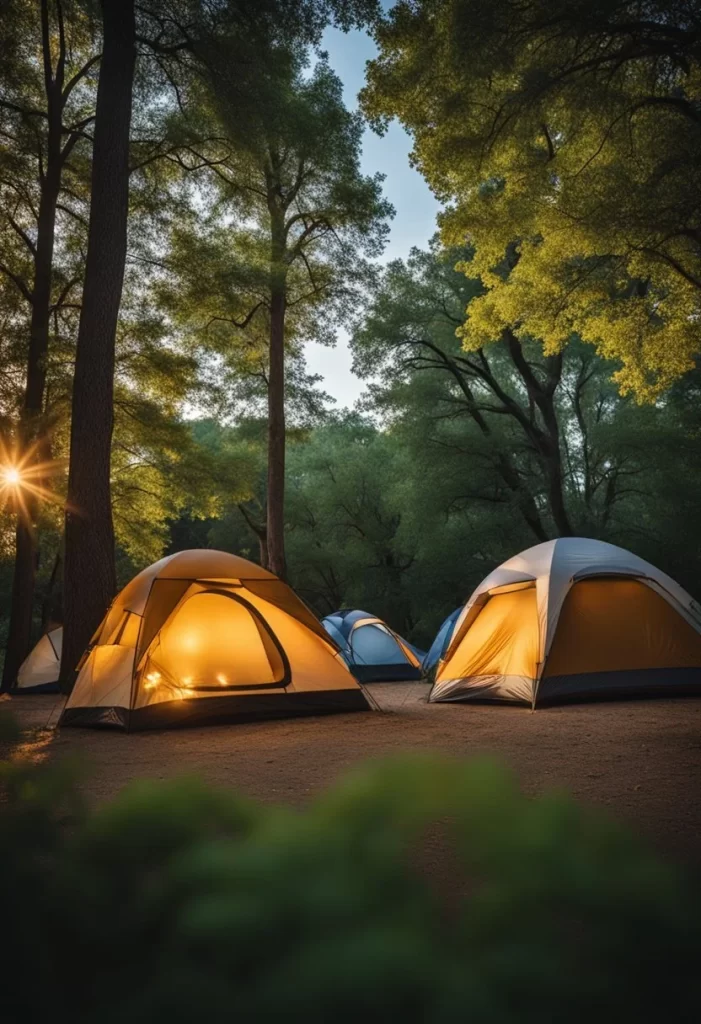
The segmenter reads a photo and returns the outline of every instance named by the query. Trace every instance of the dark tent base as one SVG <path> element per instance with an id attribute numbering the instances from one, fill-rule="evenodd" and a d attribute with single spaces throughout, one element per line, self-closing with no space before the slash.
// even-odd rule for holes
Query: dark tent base
<path id="1" fill-rule="evenodd" d="M 387 682 L 414 681 L 423 678 L 421 669 L 408 664 L 372 665 L 363 665 L 349 664 L 348 669 L 360 683 L 381 682 Z"/>
<path id="2" fill-rule="evenodd" d="M 43 694 L 55 694 L 61 692 L 57 681 L 53 682 L 45 683 L 29 687 L 15 687 L 10 690 L 13 697 L 26 695 Z"/>
<path id="3" fill-rule="evenodd" d="M 535 708 L 577 703 L 658 698 L 668 698 L 701 695 L 701 668 L 684 668 L 662 669 L 616 671 L 545 677 L 541 680 L 536 697 Z M 462 690 L 456 685 L 449 695 L 431 701 L 437 703 L 504 704 L 532 707 L 532 700 L 523 691 L 522 681 L 519 688 L 503 688 L 501 693 L 497 684 L 492 687 L 484 684 L 477 688 L 466 687 Z"/>
<path id="4" fill-rule="evenodd" d="M 689 668 L 633 670 L 546 677 L 542 679 L 536 697 L 536 708 L 566 703 L 642 698 L 701 695 L 701 668 Z"/>
<path id="5" fill-rule="evenodd" d="M 362 690 L 334 690 L 309 693 L 261 694 L 250 696 L 199 698 L 164 702 L 132 710 L 120 707 L 69 708 L 63 712 L 58 726 L 119 728 L 128 731 L 163 729 L 247 721 L 253 721 L 372 710 Z"/>

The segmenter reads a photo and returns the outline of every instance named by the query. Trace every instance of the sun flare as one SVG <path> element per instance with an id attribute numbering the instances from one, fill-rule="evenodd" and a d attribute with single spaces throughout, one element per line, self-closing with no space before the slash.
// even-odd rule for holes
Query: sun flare
<path id="1" fill-rule="evenodd" d="M 64 499 L 46 486 L 51 479 L 63 466 L 63 461 L 51 461 L 40 458 L 36 443 L 24 451 L 21 456 L 17 450 L 6 447 L 0 441 L 0 504 L 9 503 L 19 514 L 31 516 L 30 510 L 32 503 L 41 502 L 62 503 Z"/>

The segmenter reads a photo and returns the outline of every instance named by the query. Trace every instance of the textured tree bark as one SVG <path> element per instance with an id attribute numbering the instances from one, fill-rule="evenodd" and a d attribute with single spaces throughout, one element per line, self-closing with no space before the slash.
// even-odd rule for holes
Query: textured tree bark
<path id="1" fill-rule="evenodd" d="M 259 547 L 259 559 L 260 563 L 263 568 L 268 568 L 269 562 L 267 542 L 267 538 L 265 532 L 258 535 Z"/>
<path id="2" fill-rule="evenodd" d="M 129 166 L 129 138 L 136 50 L 134 0 L 103 0 L 104 45 L 97 96 L 93 157 L 91 203 L 84 289 L 76 353 L 73 393 L 69 477 L 65 521 L 64 607 L 65 619 L 61 676 L 63 688 L 69 691 L 74 679 L 74 667 L 116 592 L 116 579 L 110 477 L 116 327 L 123 284 L 127 241 Z"/>
<path id="3" fill-rule="evenodd" d="M 542 389 L 538 402 L 549 441 L 545 456 L 550 505 L 554 521 L 558 530 L 558 535 L 563 537 L 572 536 L 574 532 L 568 514 L 565 493 L 565 484 L 559 423 L 554 401 L 554 394 L 561 377 L 562 365 L 562 354 L 548 358 L 549 378 L 548 386 Z"/>
<path id="4" fill-rule="evenodd" d="M 63 622 L 61 577 L 62 573 L 63 554 L 61 546 L 54 559 L 48 585 L 42 601 L 41 616 L 41 624 L 42 632 L 46 631 L 54 624 Z"/>
<path id="5" fill-rule="evenodd" d="M 268 393 L 268 461 L 267 484 L 267 545 L 268 567 L 270 571 L 283 578 L 286 572 L 284 531 L 285 451 L 285 407 L 284 394 L 285 382 L 284 343 L 286 296 L 284 284 L 279 283 L 273 286 L 271 297 L 270 353 Z"/>
<path id="6" fill-rule="evenodd" d="M 504 452 L 496 454 L 495 467 L 510 491 L 514 494 L 519 509 L 526 523 L 539 541 L 547 540 L 548 536 L 533 498 L 524 487 L 518 472 L 509 454 Z M 443 362 L 445 367 L 452 375 L 460 388 L 465 400 L 467 411 L 486 439 L 492 436 L 491 428 L 480 411 L 467 376 L 454 360 L 450 358 L 436 346 L 427 345 Z M 485 356 L 482 363 L 473 363 L 471 367 L 472 372 L 492 389 L 495 382 Z"/>
<path id="7" fill-rule="evenodd" d="M 557 449 L 553 448 L 552 457 L 546 460 L 546 468 L 548 480 L 548 490 L 551 510 L 554 521 L 560 537 L 573 536 L 573 530 L 569 518 L 564 497 L 564 484 L 562 470 L 562 463 L 558 433 L 557 442 Z"/>
<path id="8" fill-rule="evenodd" d="M 30 337 L 24 398 L 20 424 L 20 443 L 22 455 L 31 463 L 40 460 L 46 449 L 41 436 L 49 340 L 52 273 L 56 211 L 61 179 L 61 99 L 54 82 L 47 95 L 49 116 L 46 172 L 42 182 L 34 257 L 34 278 L 31 299 Z M 38 556 L 36 537 L 37 500 L 34 495 L 24 492 L 24 509 L 19 508 L 17 514 L 15 554 L 9 629 L 1 689 L 6 690 L 16 683 L 17 673 L 30 648 L 36 573 Z"/>
<path id="9" fill-rule="evenodd" d="M 9 690 L 16 682 L 19 669 L 30 648 L 36 568 L 36 548 L 33 524 L 28 522 L 23 512 L 19 512 L 15 534 L 15 557 L 8 639 L 3 670 L 2 691 Z"/>
<path id="10" fill-rule="evenodd" d="M 533 419 L 526 426 L 542 464 L 547 488 L 550 510 L 558 536 L 566 537 L 574 535 L 568 514 L 565 496 L 559 425 L 554 400 L 554 396 L 561 379 L 563 353 L 547 357 L 547 381 L 544 385 L 538 380 L 523 353 L 519 342 L 511 330 L 505 333 L 512 360 L 522 377 L 532 405 L 540 411 L 543 426 L 542 430 Z"/>

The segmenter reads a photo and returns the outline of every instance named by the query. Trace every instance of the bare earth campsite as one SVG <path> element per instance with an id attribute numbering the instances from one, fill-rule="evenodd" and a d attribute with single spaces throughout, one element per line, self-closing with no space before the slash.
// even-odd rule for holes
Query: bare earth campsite
<path id="1" fill-rule="evenodd" d="M 0 1021 L 4 1024 L 459 1024 L 697 1024 L 701 1007 L 701 0 L 0 0 Z"/>
<path id="2" fill-rule="evenodd" d="M 452 758 L 492 756 L 508 762 L 526 794 L 561 786 L 577 798 L 622 818 L 663 852 L 699 870 L 701 854 L 701 698 L 597 703 L 550 708 L 532 714 L 523 708 L 427 705 L 428 686 L 422 682 L 369 684 L 369 692 L 379 712 L 149 733 L 123 734 L 55 729 L 64 699 L 52 695 L 13 699 L 12 708 L 29 731 L 22 756 L 32 758 L 78 757 L 85 771 L 81 787 L 91 801 L 107 801 L 127 784 L 140 779 L 166 779 L 191 774 L 267 802 L 303 805 L 363 760 L 413 752 L 444 754 Z"/>

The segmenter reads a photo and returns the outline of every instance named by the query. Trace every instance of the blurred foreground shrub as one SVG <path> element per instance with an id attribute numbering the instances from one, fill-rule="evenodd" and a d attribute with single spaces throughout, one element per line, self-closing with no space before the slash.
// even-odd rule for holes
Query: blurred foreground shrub
<path id="1" fill-rule="evenodd" d="M 507 773 L 491 763 L 464 763 L 413 757 L 368 766 L 350 776 L 302 812 L 260 806 L 194 781 L 134 784 L 112 803 L 88 814 L 81 806 L 67 768 L 3 765 L 0 836 L 3 955 L 0 1016 L 3 1021 L 146 1022 L 421 1022 L 499 1024 L 596 1021 L 696 1021 L 698 1016 L 699 905 L 688 884 L 620 828 L 558 794 L 527 801 Z"/>

